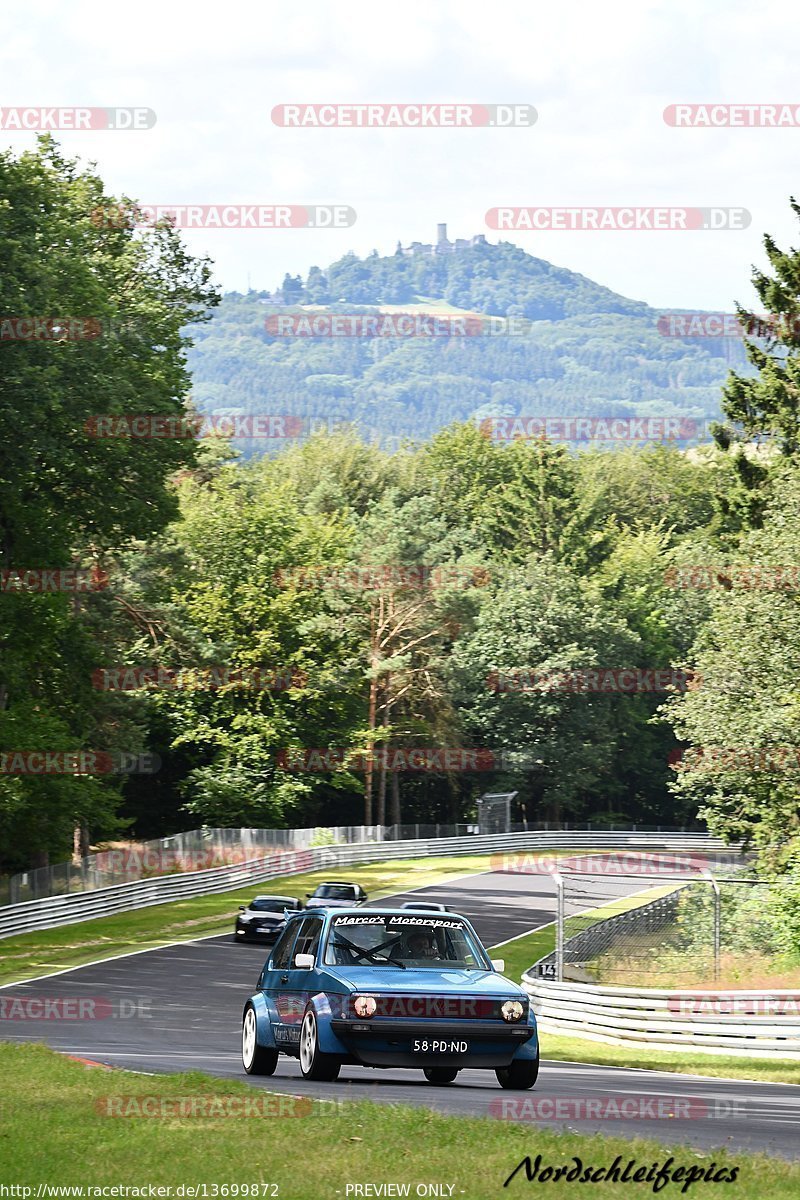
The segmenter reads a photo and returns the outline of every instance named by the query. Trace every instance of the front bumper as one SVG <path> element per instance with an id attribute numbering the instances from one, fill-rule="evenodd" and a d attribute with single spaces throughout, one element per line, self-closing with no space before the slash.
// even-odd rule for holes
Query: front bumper
<path id="1" fill-rule="evenodd" d="M 508 1066 L 515 1057 L 528 1057 L 531 1052 L 519 1054 L 532 1040 L 534 1050 L 537 1042 L 535 1027 L 494 1022 L 463 1021 L 457 1022 L 414 1020 L 354 1020 L 332 1019 L 331 1031 L 357 1062 L 370 1066 L 423 1068 L 434 1065 L 493 1068 Z M 438 1051 L 422 1052 L 413 1050 L 414 1042 L 449 1043 L 467 1048 L 444 1053 Z"/>
<path id="2" fill-rule="evenodd" d="M 254 926 L 249 923 L 245 925 L 237 925 L 235 931 L 237 937 L 250 940 L 264 942 L 277 940 L 278 937 L 283 931 L 284 926 L 276 927 L 264 927 Z"/>
<path id="3" fill-rule="evenodd" d="M 334 1033 L 341 1038 L 352 1036 L 358 1038 L 368 1037 L 418 1039 L 466 1039 L 472 1041 L 508 1042 L 517 1045 L 535 1035 L 535 1029 L 523 1024 L 514 1025 L 510 1023 L 466 1021 L 456 1022 L 416 1020 L 356 1020 L 332 1019 L 331 1024 Z"/>

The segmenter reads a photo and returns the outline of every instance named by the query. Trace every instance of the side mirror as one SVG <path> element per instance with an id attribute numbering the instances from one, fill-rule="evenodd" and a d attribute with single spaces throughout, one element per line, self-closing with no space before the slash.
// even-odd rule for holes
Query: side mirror
<path id="1" fill-rule="evenodd" d="M 308 899 L 313 898 L 313 893 L 306 893 L 306 898 Z"/>
<path id="2" fill-rule="evenodd" d="M 493 970 L 499 973 L 503 973 L 505 969 L 505 959 L 492 959 L 491 963 Z"/>
<path id="3" fill-rule="evenodd" d="M 315 964 L 314 955 L 305 953 L 298 953 L 295 957 L 295 967 L 301 969 L 313 969 Z"/>
<path id="4" fill-rule="evenodd" d="M 242 905 L 240 905 L 239 908 L 239 912 L 245 912 L 246 910 L 246 906 Z"/>

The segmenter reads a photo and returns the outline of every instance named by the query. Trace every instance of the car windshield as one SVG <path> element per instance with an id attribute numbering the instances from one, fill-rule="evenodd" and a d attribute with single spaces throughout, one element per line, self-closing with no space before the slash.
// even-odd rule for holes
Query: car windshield
<path id="1" fill-rule="evenodd" d="M 294 908 L 294 903 L 291 899 L 279 897 L 263 897 L 252 900 L 250 904 L 250 909 L 256 911 L 283 912 L 285 908 Z"/>
<path id="2" fill-rule="evenodd" d="M 353 967 L 390 966 L 399 969 L 415 968 L 430 969 L 454 968 L 487 970 L 490 965 L 480 944 L 462 920 L 444 916 L 380 914 L 366 913 L 336 917 L 330 923 L 324 959 L 325 964 Z"/>
<path id="3" fill-rule="evenodd" d="M 354 887 L 347 885 L 323 884 L 316 889 L 315 897 L 328 899 L 345 900 L 350 900 L 354 898 L 355 892 Z"/>

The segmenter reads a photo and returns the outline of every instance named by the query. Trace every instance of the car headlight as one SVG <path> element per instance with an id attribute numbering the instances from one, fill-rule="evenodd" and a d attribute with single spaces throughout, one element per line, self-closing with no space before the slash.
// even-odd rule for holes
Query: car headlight
<path id="1" fill-rule="evenodd" d="M 524 1014 L 524 1006 L 519 1000 L 508 1000 L 502 1004 L 501 1009 L 502 1016 L 506 1021 L 513 1022 L 521 1020 Z"/>
<path id="2" fill-rule="evenodd" d="M 353 1003 L 354 1011 L 358 1017 L 364 1018 L 371 1017 L 375 1012 L 377 1008 L 377 1002 L 374 996 L 359 996 L 354 996 Z"/>

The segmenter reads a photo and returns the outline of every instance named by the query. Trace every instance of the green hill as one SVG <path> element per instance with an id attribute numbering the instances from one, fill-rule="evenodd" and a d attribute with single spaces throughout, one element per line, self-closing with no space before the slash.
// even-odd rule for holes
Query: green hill
<path id="1" fill-rule="evenodd" d="M 286 277 L 279 292 L 227 293 L 211 322 L 192 331 L 197 341 L 190 354 L 195 403 L 202 412 L 291 414 L 302 419 L 302 428 L 355 422 L 366 436 L 386 443 L 407 438 L 421 440 L 453 421 L 499 416 L 602 417 L 678 416 L 705 419 L 719 415 L 719 390 L 730 365 L 745 369 L 742 343 L 731 339 L 667 337 L 657 327 L 660 313 L 641 302 L 625 298 L 583 276 L 534 257 L 510 243 L 473 242 L 445 253 L 400 251 L 388 257 L 347 255 L 324 270 L 313 267 L 306 279 Z M 517 335 L 409 337 L 323 336 L 280 336 L 268 331 L 266 318 L 282 314 L 376 314 L 380 312 L 469 313 L 509 319 L 508 325 L 525 330 Z M 278 448 L 276 441 L 243 443 L 246 454 Z"/>

